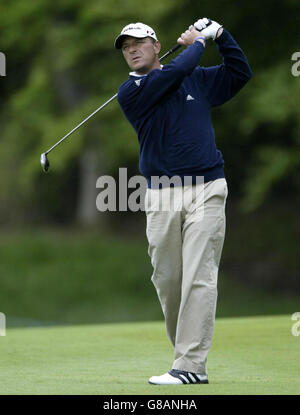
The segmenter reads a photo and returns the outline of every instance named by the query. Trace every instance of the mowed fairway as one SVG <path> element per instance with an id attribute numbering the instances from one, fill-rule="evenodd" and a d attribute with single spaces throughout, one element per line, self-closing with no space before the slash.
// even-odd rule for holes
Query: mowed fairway
<path id="1" fill-rule="evenodd" d="M 213 344 L 208 361 L 210 385 L 157 386 L 147 384 L 148 379 L 151 375 L 163 373 L 169 369 L 173 358 L 172 348 L 167 339 L 163 322 L 128 323 L 105 325 L 60 326 L 36 328 L 7 329 L 5 337 L 0 337 L 1 394 L 97 394 L 101 395 L 178 394 L 278 394 L 300 394 L 300 337 L 292 336 L 291 329 L 293 322 L 290 315 L 283 316 L 217 319 Z"/>

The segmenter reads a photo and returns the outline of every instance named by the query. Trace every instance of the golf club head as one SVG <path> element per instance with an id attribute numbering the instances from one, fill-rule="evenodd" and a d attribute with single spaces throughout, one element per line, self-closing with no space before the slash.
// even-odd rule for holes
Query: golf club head
<path id="1" fill-rule="evenodd" d="M 42 153 L 40 157 L 40 162 L 42 167 L 45 172 L 47 172 L 49 168 L 50 164 L 49 163 L 49 159 L 48 161 L 47 155 L 46 153 Z"/>

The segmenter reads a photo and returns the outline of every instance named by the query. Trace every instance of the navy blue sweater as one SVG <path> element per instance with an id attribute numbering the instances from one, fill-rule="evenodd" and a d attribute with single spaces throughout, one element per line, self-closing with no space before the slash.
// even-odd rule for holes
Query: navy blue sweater
<path id="1" fill-rule="evenodd" d="M 155 69 L 146 75 L 141 76 L 130 74 L 130 78 L 120 86 L 117 98 L 125 116 L 132 125 L 138 136 L 140 153 L 139 166 L 140 171 L 147 179 L 149 188 L 151 185 L 151 176 L 180 176 L 182 180 L 186 176 L 192 176 L 195 184 L 197 176 L 204 176 L 204 182 L 224 177 L 224 162 L 221 152 L 216 148 L 214 131 L 211 119 L 211 107 L 221 105 L 233 97 L 246 83 L 250 78 L 252 74 L 245 55 L 231 35 L 225 29 L 216 42 L 220 53 L 223 57 L 223 63 L 217 66 L 207 67 L 198 66 L 205 47 L 197 41 L 188 47 L 168 64 L 159 69 Z"/>

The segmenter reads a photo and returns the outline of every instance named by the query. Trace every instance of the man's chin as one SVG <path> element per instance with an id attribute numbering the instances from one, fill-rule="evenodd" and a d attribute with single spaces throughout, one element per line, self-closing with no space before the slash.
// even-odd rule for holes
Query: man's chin
<path id="1" fill-rule="evenodd" d="M 144 65 L 136 63 L 137 64 L 132 64 L 131 67 L 132 71 L 139 72 L 137 73 L 142 72 L 144 71 Z"/>

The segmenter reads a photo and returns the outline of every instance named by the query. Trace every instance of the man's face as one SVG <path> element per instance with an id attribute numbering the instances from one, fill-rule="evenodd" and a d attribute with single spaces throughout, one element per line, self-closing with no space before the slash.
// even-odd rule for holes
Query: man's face
<path id="1" fill-rule="evenodd" d="M 158 66 L 158 54 L 160 50 L 160 45 L 158 41 L 154 42 L 151 38 L 147 37 L 143 38 L 137 38 L 129 36 L 126 36 L 122 43 L 122 49 L 123 55 L 129 67 L 134 71 L 141 74 L 146 74 Z"/>

